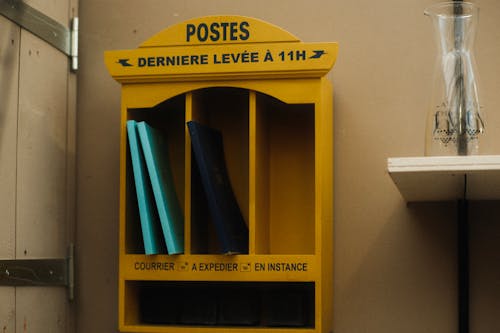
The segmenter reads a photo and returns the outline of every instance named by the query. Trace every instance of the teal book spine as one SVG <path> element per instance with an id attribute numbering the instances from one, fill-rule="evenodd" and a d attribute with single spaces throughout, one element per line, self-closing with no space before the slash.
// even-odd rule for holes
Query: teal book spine
<path id="1" fill-rule="evenodd" d="M 168 156 L 168 147 L 162 133 L 142 121 L 137 123 L 137 128 L 146 163 L 147 168 L 152 187 L 157 209 L 163 232 L 168 252 L 168 254 L 180 254 L 184 252 L 184 221 L 183 216 L 176 193 L 172 173 Z"/>
<path id="2" fill-rule="evenodd" d="M 147 173 L 145 161 L 143 153 L 138 141 L 136 125 L 136 121 L 130 119 L 127 123 L 127 132 L 135 186 L 139 211 L 139 214 L 144 245 L 145 250 L 145 254 L 150 255 L 161 253 L 165 251 L 164 245 L 161 239 L 161 232 L 160 223 L 154 202 L 152 190 Z"/>

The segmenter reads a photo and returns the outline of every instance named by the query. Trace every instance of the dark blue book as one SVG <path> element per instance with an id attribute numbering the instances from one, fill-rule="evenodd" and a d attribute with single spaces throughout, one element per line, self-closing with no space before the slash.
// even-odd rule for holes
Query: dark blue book
<path id="1" fill-rule="evenodd" d="M 184 223 L 183 216 L 176 193 L 172 173 L 168 156 L 168 148 L 164 137 L 159 131 L 150 126 L 145 122 L 137 122 L 137 128 L 148 172 L 152 187 L 157 209 L 163 232 L 168 252 L 168 254 L 179 254 L 184 252 Z"/>
<path id="2" fill-rule="evenodd" d="M 154 202 L 153 194 L 147 171 L 143 152 L 138 139 L 135 119 L 127 121 L 127 132 L 135 186 L 142 232 L 145 250 L 145 254 L 150 255 L 154 254 L 165 253 L 166 250 L 161 239 L 161 230 L 160 223 Z"/>
<path id="3" fill-rule="evenodd" d="M 217 236 L 224 254 L 231 254 L 248 253 L 248 228 L 245 222 L 237 202 L 229 179 L 225 160 L 222 137 L 221 133 L 217 130 L 201 124 L 195 121 L 189 121 L 187 124 L 191 138 L 194 156 L 198 167 L 202 185 L 206 196 L 211 217 L 214 224 Z"/>

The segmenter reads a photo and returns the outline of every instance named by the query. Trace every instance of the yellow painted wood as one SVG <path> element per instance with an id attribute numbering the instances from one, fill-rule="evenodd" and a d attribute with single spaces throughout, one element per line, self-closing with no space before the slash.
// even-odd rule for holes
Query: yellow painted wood
<path id="1" fill-rule="evenodd" d="M 211 16 L 188 20 L 161 31 L 134 50 L 109 51 L 105 52 L 105 62 L 110 74 L 122 85 L 121 134 L 119 300 L 119 329 L 124 332 L 247 332 L 249 328 L 197 327 L 178 325 L 149 325 L 141 322 L 139 296 L 143 286 L 153 282 L 166 286 L 177 281 L 236 283 L 250 283 L 257 287 L 262 282 L 314 284 L 314 315 L 312 327 L 290 328 L 253 327 L 252 331 L 273 332 L 330 332 L 332 325 L 333 299 L 333 111 L 332 87 L 325 75 L 334 65 L 338 50 L 337 43 L 304 43 L 284 30 L 263 21 L 239 16 Z M 142 254 L 140 229 L 137 210 L 134 203 L 133 181 L 127 149 L 125 124 L 128 119 L 147 119 L 168 132 L 177 192 L 183 204 L 185 223 L 185 254 L 172 256 L 166 255 L 146 256 Z M 200 200 L 201 184 L 194 180 L 190 137 L 184 122 L 196 120 L 219 129 L 223 133 L 225 155 L 230 179 L 236 198 L 249 229 L 249 254 L 230 256 L 219 255 L 216 251 L 216 237 L 212 226 L 200 233 L 209 216 Z M 225 38 L 221 29 L 227 29 Z"/>
<path id="2" fill-rule="evenodd" d="M 324 328 L 330 328 L 332 324 L 333 308 L 333 296 L 334 292 L 333 287 L 333 235 L 334 229 L 333 225 L 334 179 L 334 151 L 333 147 L 334 135 L 333 130 L 334 126 L 333 97 L 332 99 L 333 88 L 330 82 L 325 77 L 321 79 L 321 95 L 319 104 L 322 111 L 320 113 L 320 121 L 316 123 L 316 128 L 322 133 L 316 137 L 322 137 L 321 143 L 317 141 L 318 149 L 321 159 L 317 160 L 319 166 L 321 178 L 316 183 L 317 192 L 321 194 L 317 204 L 321 206 L 317 208 L 316 217 L 317 235 L 316 233 L 317 245 L 316 251 L 320 251 L 321 265 L 322 269 L 318 289 L 322 291 L 318 298 L 323 314 L 330 314 L 317 319 Z"/>
<path id="3" fill-rule="evenodd" d="M 120 82 L 156 82 L 175 81 L 222 80 L 226 79 L 237 80 L 254 78 L 264 78 L 291 77 L 298 78 L 323 76 L 331 69 L 335 62 L 338 50 L 338 43 L 304 43 L 273 25 L 261 21 L 257 24 L 248 26 L 248 38 L 244 39 L 238 33 L 235 40 L 227 41 L 220 34 L 218 40 L 211 41 L 211 45 L 202 45 L 198 42 L 187 37 L 194 21 L 186 21 L 163 31 L 136 50 L 109 51 L 105 52 L 105 63 L 111 75 Z M 196 19 L 208 26 L 222 22 L 232 22 L 239 26 L 248 21 L 248 17 L 234 16 L 210 17 Z"/>
<path id="4" fill-rule="evenodd" d="M 106 64 L 111 75 L 120 82 L 149 82 L 172 81 L 195 81 L 205 79 L 209 76 L 214 80 L 233 79 L 250 79 L 262 77 L 272 78 L 281 77 L 295 78 L 308 77 L 318 77 L 326 74 L 333 65 L 337 50 L 337 43 L 316 43 L 312 44 L 300 43 L 256 43 L 250 44 L 200 46 L 190 49 L 183 46 L 119 51 L 108 52 L 106 58 Z M 313 58 L 317 49 L 324 51 L 320 58 Z M 266 57 L 272 57 L 272 60 L 266 61 Z M 295 60 L 298 56 L 299 60 Z"/>
<path id="5" fill-rule="evenodd" d="M 266 254 L 262 255 L 248 255 L 226 256 L 213 254 L 209 255 L 188 255 L 170 256 L 166 255 L 148 256 L 138 254 L 122 255 L 121 266 L 121 273 L 126 280 L 158 280 L 221 281 L 314 281 L 318 279 L 321 272 L 321 264 L 316 256 L 303 254 L 289 255 Z"/>
<path id="6" fill-rule="evenodd" d="M 184 145 L 185 153 L 185 194 L 184 199 L 185 211 L 184 209 L 185 219 L 185 254 L 191 254 L 193 247 L 192 240 L 191 213 L 192 206 L 191 203 L 192 184 L 191 180 L 192 160 L 191 141 L 190 136 L 188 132 L 184 126 L 185 136 L 185 147 Z M 186 93 L 186 122 L 193 119 L 193 93 Z"/>
<path id="7" fill-rule="evenodd" d="M 281 42 L 299 42 L 299 39 L 287 31 L 279 27 L 269 23 L 252 17 L 236 16 L 218 16 L 220 15 L 195 18 L 169 27 L 148 39 L 140 45 L 141 48 L 165 46 L 180 46 L 201 45 L 228 44 L 241 43 L 245 44 L 265 41 L 274 43 Z"/>

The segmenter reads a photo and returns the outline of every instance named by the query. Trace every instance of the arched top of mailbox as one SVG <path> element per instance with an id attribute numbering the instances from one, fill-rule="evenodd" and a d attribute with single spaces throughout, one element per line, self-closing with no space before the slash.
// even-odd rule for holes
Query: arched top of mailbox
<path id="1" fill-rule="evenodd" d="M 166 28 L 142 43 L 140 48 L 153 47 L 180 46 L 224 44 L 247 43 L 255 43 L 298 42 L 300 41 L 297 37 L 282 28 L 259 19 L 243 16 L 234 16 L 224 15 L 222 16 L 208 16 L 191 19 Z"/>
<path id="2" fill-rule="evenodd" d="M 240 80 L 251 79 L 303 78 L 318 78 L 325 75 L 333 66 L 337 57 L 338 47 L 336 42 L 316 43 L 305 43 L 281 28 L 258 19 L 241 16 L 207 16 L 186 21 L 167 28 L 148 39 L 136 49 L 105 51 L 105 62 L 109 72 L 113 78 L 122 83 L 156 83 L 163 82 Z"/>

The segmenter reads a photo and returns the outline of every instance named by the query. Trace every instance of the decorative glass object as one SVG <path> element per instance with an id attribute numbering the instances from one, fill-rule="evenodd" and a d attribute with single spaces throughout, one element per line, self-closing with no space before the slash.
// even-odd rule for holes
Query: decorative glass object
<path id="1" fill-rule="evenodd" d="M 426 135 L 425 155 L 473 155 L 479 153 L 479 144 L 484 132 L 484 124 L 483 111 L 480 103 L 477 70 L 473 53 L 473 47 L 477 25 L 479 8 L 471 3 L 458 1 L 438 3 L 427 8 L 424 13 L 432 20 L 436 37 L 438 53 L 432 88 L 431 101 L 427 124 Z"/>

